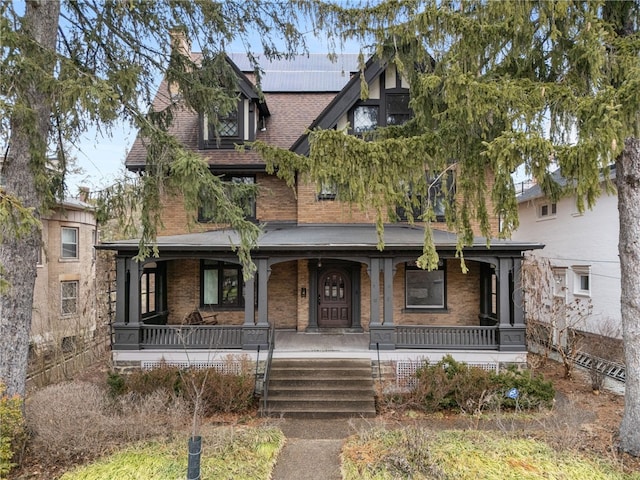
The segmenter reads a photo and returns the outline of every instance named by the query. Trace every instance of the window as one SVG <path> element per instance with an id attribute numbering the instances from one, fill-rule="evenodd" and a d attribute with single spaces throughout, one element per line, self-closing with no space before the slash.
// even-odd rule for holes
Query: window
<path id="1" fill-rule="evenodd" d="M 401 125 L 407 122 L 412 116 L 412 112 L 409 106 L 409 95 L 408 92 L 402 93 L 386 94 L 386 125 Z"/>
<path id="2" fill-rule="evenodd" d="M 557 204 L 555 203 L 547 203 L 549 204 L 544 204 L 539 206 L 538 213 L 538 217 L 541 218 L 551 218 L 556 216 L 557 210 Z"/>
<path id="3" fill-rule="evenodd" d="M 61 258 L 78 258 L 78 229 L 74 228 L 62 227 L 61 232 Z"/>
<path id="4" fill-rule="evenodd" d="M 337 188 L 335 184 L 323 183 L 320 190 L 318 194 L 318 200 L 334 200 L 337 195 Z"/>
<path id="5" fill-rule="evenodd" d="M 353 132 L 356 134 L 362 134 L 373 130 L 378 126 L 379 108 L 377 105 L 362 105 L 354 108 L 353 113 Z"/>
<path id="6" fill-rule="evenodd" d="M 157 308 L 156 301 L 156 285 L 157 273 L 155 268 L 149 268 L 145 267 L 140 282 L 140 295 L 141 299 L 140 306 L 142 315 L 155 313 Z"/>
<path id="7" fill-rule="evenodd" d="M 216 116 L 215 121 L 211 117 L 204 114 L 200 116 L 200 126 L 202 134 L 200 144 L 200 148 L 206 149 L 215 148 L 220 148 L 227 149 L 234 148 L 235 144 L 239 143 L 252 136 L 252 132 L 245 132 L 245 98 L 238 100 L 237 107 L 230 112 L 216 115 L 217 108 L 212 114 Z M 249 111 L 250 125 L 254 114 Z"/>
<path id="8" fill-rule="evenodd" d="M 590 270 L 590 266 L 573 266 L 572 268 L 574 275 L 574 294 L 579 295 L 590 296 L 591 292 Z"/>
<path id="9" fill-rule="evenodd" d="M 236 204 L 241 206 L 247 219 L 256 219 L 255 179 L 255 176 L 239 176 L 229 175 L 222 179 L 229 184 L 228 195 L 231 200 Z M 198 214 L 198 221 L 202 223 L 214 222 L 216 218 L 216 210 L 215 199 L 207 197 L 206 193 L 201 196 L 202 205 L 199 209 Z"/>
<path id="10" fill-rule="evenodd" d="M 62 315 L 72 315 L 76 314 L 77 310 L 78 294 L 78 281 L 62 281 L 61 284 L 61 311 Z"/>
<path id="11" fill-rule="evenodd" d="M 444 264 L 437 270 L 429 271 L 423 270 L 417 267 L 406 265 L 405 276 L 406 308 L 433 309 L 446 309 L 446 281 L 445 268 Z"/>
<path id="12" fill-rule="evenodd" d="M 218 119 L 217 132 L 220 137 L 224 137 L 239 138 L 239 128 L 238 111 L 237 109 L 224 116 L 219 116 Z M 212 124 L 212 131 L 215 132 L 216 130 L 216 126 Z"/>
<path id="13" fill-rule="evenodd" d="M 429 189 L 429 194 L 427 199 L 422 196 L 414 194 L 411 187 L 406 189 L 408 197 L 412 201 L 413 205 L 411 213 L 411 217 L 414 221 L 419 220 L 422 215 L 428 210 L 429 206 L 428 202 L 431 201 L 431 207 L 435 216 L 435 221 L 440 222 L 445 222 L 446 205 L 447 199 L 451 199 L 455 193 L 455 182 L 453 172 L 449 171 L 435 179 L 426 179 Z M 411 218 L 404 207 L 397 207 L 396 211 L 399 221 L 407 221 Z"/>
<path id="14" fill-rule="evenodd" d="M 556 297 L 566 297 L 567 281 L 566 272 L 566 268 L 553 268 L 553 295 Z"/>
<path id="15" fill-rule="evenodd" d="M 210 260 L 203 260 L 201 266 L 201 305 L 204 307 L 208 306 L 225 307 L 236 307 L 240 308 L 244 306 L 244 301 L 242 268 L 240 265 Z"/>

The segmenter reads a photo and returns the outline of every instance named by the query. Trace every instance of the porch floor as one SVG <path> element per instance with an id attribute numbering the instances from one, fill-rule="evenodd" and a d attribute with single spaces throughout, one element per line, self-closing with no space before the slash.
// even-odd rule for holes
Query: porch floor
<path id="1" fill-rule="evenodd" d="M 371 354 L 369 347 L 369 333 L 346 333 L 338 329 L 333 333 L 314 333 L 279 330 L 275 330 L 275 342 L 274 357 L 291 357 L 300 356 L 303 352 L 305 357 L 316 352 L 325 358 L 329 356 L 347 357 L 362 357 L 369 358 Z"/>

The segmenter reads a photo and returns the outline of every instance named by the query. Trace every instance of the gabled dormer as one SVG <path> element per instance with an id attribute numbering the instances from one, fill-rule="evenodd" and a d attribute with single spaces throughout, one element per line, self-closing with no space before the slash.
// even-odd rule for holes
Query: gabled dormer
<path id="1" fill-rule="evenodd" d="M 237 86 L 238 90 L 237 107 L 229 112 L 219 115 L 216 122 L 207 115 L 201 112 L 199 116 L 199 150 L 220 149 L 233 149 L 235 145 L 256 140 L 256 131 L 263 126 L 270 115 L 266 102 L 258 93 L 257 89 L 248 77 L 227 56 L 227 61 L 234 71 L 238 80 Z"/>
<path id="2" fill-rule="evenodd" d="M 412 112 L 409 106 L 409 83 L 398 71 L 395 64 L 382 61 L 372 58 L 366 65 L 363 73 L 354 74 L 348 83 L 310 126 L 310 131 L 316 128 L 327 129 L 344 129 L 349 126 L 348 132 L 352 134 L 361 135 L 380 126 L 401 125 L 412 117 Z M 309 153 L 308 136 L 305 134 L 298 139 L 290 149 L 296 153 L 305 155 Z M 361 100 L 361 74 L 368 86 L 368 98 Z"/>

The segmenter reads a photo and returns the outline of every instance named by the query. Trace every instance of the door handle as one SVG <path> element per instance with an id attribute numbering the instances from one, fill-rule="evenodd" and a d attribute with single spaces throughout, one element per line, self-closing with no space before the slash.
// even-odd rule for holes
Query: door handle
<path id="1" fill-rule="evenodd" d="M 321 296 L 322 295 L 318 294 L 318 298 L 317 302 L 318 300 L 318 305 L 322 304 L 321 303 Z"/>

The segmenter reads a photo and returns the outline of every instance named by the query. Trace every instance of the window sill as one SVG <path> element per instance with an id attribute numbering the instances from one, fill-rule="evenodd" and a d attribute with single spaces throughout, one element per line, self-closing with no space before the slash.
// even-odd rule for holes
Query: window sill
<path id="1" fill-rule="evenodd" d="M 214 139 L 203 142 L 202 147 L 203 150 L 213 150 L 217 149 L 222 150 L 231 150 L 236 148 L 236 145 L 244 144 L 244 139 L 239 137 L 235 138 L 221 138 L 219 143 Z"/>
<path id="2" fill-rule="evenodd" d="M 447 308 L 437 307 L 429 308 L 431 307 L 407 307 L 402 310 L 402 313 L 413 314 L 422 314 L 429 313 L 444 314 L 448 314 L 449 312 Z"/>
<path id="3" fill-rule="evenodd" d="M 579 292 L 574 292 L 574 296 L 588 298 L 592 297 L 590 292 L 578 291 Z"/>
<path id="4" fill-rule="evenodd" d="M 61 263 L 78 262 L 79 262 L 79 258 L 77 257 L 73 257 L 75 258 L 59 258 L 59 262 Z"/>
<path id="5" fill-rule="evenodd" d="M 554 220 L 558 217 L 555 215 L 551 216 L 541 217 L 538 217 L 536 221 L 538 222 L 542 222 L 552 220 Z"/>

